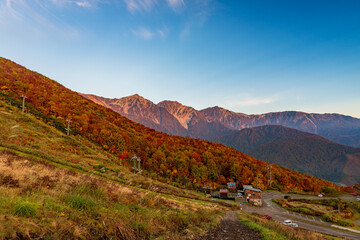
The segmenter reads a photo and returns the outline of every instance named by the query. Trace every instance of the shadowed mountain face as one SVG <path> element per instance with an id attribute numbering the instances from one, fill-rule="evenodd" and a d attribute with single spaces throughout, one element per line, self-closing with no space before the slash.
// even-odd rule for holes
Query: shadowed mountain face
<path id="1" fill-rule="evenodd" d="M 360 182 L 360 149 L 346 146 L 335 143 L 317 135 L 308 133 L 285 127 L 271 125 L 245 129 L 235 132 L 229 135 L 223 136 L 218 139 L 219 142 L 262 160 L 273 163 L 328 180 L 348 185 L 351 185 Z"/>
<path id="2" fill-rule="evenodd" d="M 360 147 L 360 119 L 355 118 L 338 114 L 315 114 L 291 111 L 285 112 L 278 112 L 256 115 L 248 115 L 240 113 L 236 113 L 219 107 L 213 107 L 198 111 L 191 107 L 186 106 L 174 101 L 165 101 L 155 104 L 148 100 L 136 94 L 131 96 L 118 99 L 109 99 L 92 95 L 81 94 L 99 104 L 112 109 L 124 116 L 159 131 L 174 135 L 187 136 L 204 139 L 212 141 L 222 136 L 229 134 L 233 131 L 254 127 L 269 125 L 279 125 L 319 135 L 338 143 L 354 147 Z"/>

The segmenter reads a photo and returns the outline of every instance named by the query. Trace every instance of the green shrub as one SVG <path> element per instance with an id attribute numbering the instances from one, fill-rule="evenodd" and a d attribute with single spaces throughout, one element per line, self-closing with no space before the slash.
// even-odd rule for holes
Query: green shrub
<path id="1" fill-rule="evenodd" d="M 360 202 L 353 202 L 352 207 L 351 205 L 352 209 L 353 209 L 358 213 L 360 213 Z"/>
<path id="2" fill-rule="evenodd" d="M 155 199 L 156 195 L 152 193 L 150 193 L 148 194 L 142 198 L 140 202 L 141 204 L 142 205 L 146 207 L 153 207 L 155 204 Z"/>
<path id="3" fill-rule="evenodd" d="M 95 181 L 92 182 L 78 187 L 73 192 L 79 195 L 85 195 L 93 197 L 96 199 L 104 198 L 105 195 L 103 191 L 100 187 L 98 183 Z"/>
<path id="4" fill-rule="evenodd" d="M 139 239 L 150 239 L 151 235 L 151 232 L 149 228 L 148 224 L 142 222 L 139 222 L 135 223 L 136 234 Z"/>
<path id="5" fill-rule="evenodd" d="M 319 216 L 323 215 L 323 213 L 315 210 L 304 207 L 298 207 L 296 208 L 291 208 L 291 212 L 292 211 L 308 215 L 315 216 Z"/>
<path id="6" fill-rule="evenodd" d="M 130 210 L 130 211 L 134 212 L 138 212 L 142 210 L 143 209 L 139 206 L 135 204 L 129 204 L 128 206 Z"/>
<path id="7" fill-rule="evenodd" d="M 16 204 L 14 207 L 14 214 L 19 216 L 22 217 L 35 217 L 37 213 L 38 207 L 39 209 L 39 204 L 28 202 L 23 202 Z"/>
<path id="8" fill-rule="evenodd" d="M 323 220 L 327 222 L 331 222 L 338 225 L 347 227 L 351 227 L 355 225 L 354 224 L 348 221 L 340 219 L 332 215 L 324 214 L 322 217 Z"/>
<path id="9" fill-rule="evenodd" d="M 325 193 L 326 196 L 337 196 L 339 195 L 339 191 L 332 187 L 323 187 L 322 189 L 321 187 L 321 192 Z"/>
<path id="10" fill-rule="evenodd" d="M 91 210 L 96 204 L 95 200 L 94 202 L 90 197 L 87 197 L 79 195 L 69 195 L 71 196 L 66 196 L 64 199 L 67 204 L 74 208 L 76 208 L 80 210 Z"/>
<path id="11" fill-rule="evenodd" d="M 176 228 L 173 230 L 180 231 L 181 231 L 187 227 L 190 223 L 190 217 L 186 215 L 188 214 L 185 212 L 176 211 L 171 213 L 167 216 L 168 221 L 172 223 L 174 228 Z"/>

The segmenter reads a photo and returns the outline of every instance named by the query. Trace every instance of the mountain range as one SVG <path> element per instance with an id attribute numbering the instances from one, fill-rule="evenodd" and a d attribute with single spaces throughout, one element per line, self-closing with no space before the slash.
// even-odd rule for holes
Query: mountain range
<path id="1" fill-rule="evenodd" d="M 213 141 L 221 136 L 227 135 L 235 131 L 243 129 L 267 125 L 279 125 L 318 135 L 326 138 L 337 143 L 353 147 L 360 147 L 360 119 L 348 116 L 337 114 L 317 114 L 293 111 L 277 112 L 263 114 L 251 115 L 240 113 L 236 113 L 217 106 L 204 109 L 199 111 L 191 107 L 182 105 L 181 103 L 174 101 L 163 101 L 156 104 L 142 97 L 137 94 L 130 96 L 117 99 L 111 99 L 93 95 L 85 94 L 81 95 L 101 105 L 109 108 L 132 120 L 159 131 L 174 135 L 185 136 Z"/>
<path id="2" fill-rule="evenodd" d="M 169 134 L 203 139 L 221 143 L 262 160 L 273 163 L 296 170 L 331 181 L 347 185 L 352 185 L 360 181 L 360 148 L 355 148 L 360 146 L 360 119 L 338 114 L 316 114 L 292 111 L 271 113 L 255 115 L 248 115 L 241 113 L 237 113 L 218 107 L 207 108 L 199 111 L 191 107 L 185 106 L 175 101 L 163 101 L 156 104 L 136 94 L 131 96 L 117 99 L 109 99 L 93 95 L 81 94 L 83 96 L 101 105 L 111 109 L 132 120 L 159 131 Z"/>

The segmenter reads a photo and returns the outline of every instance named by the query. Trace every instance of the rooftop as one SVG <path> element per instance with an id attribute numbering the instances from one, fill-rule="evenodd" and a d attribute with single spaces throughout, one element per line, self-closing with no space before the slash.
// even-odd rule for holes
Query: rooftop
<path id="1" fill-rule="evenodd" d="M 263 192 L 259 189 L 258 189 L 248 186 L 243 186 L 244 190 L 249 190 L 259 192 Z"/>

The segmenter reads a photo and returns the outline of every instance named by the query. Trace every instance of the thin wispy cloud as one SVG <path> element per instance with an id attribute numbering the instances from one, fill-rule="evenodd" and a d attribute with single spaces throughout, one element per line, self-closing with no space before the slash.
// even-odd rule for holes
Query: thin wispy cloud
<path id="1" fill-rule="evenodd" d="M 273 103 L 279 100 L 279 98 L 275 96 L 276 97 L 264 97 L 266 98 L 261 97 L 257 97 L 245 96 L 243 99 L 239 100 L 228 101 L 226 104 L 227 106 L 232 107 L 243 107 L 254 106 L 265 105 Z"/>
<path id="2" fill-rule="evenodd" d="M 180 10 L 184 7 L 185 7 L 185 3 L 184 0 L 166 0 L 166 1 L 171 8 L 175 11 L 179 11 Z"/>
<path id="3" fill-rule="evenodd" d="M 168 32 L 168 29 L 165 25 L 163 28 L 155 30 L 152 30 L 145 27 L 141 27 L 137 29 L 133 29 L 130 31 L 134 34 L 133 35 L 137 37 L 145 40 L 149 40 L 155 38 L 164 38 L 167 36 Z"/>
<path id="4" fill-rule="evenodd" d="M 185 39 L 189 36 L 190 32 L 190 26 L 186 26 L 180 33 L 180 40 L 184 40 Z"/>
<path id="5" fill-rule="evenodd" d="M 277 100 L 270 98 L 263 98 L 261 99 L 249 99 L 241 101 L 235 102 L 234 104 L 238 106 L 252 106 L 268 104 L 275 102 Z"/>
<path id="6" fill-rule="evenodd" d="M 74 3 L 80 7 L 86 7 L 87 8 L 92 7 L 92 4 L 88 1 L 79 1 L 81 2 L 76 2 Z"/>
<path id="7" fill-rule="evenodd" d="M 160 22 L 157 24 L 148 25 L 148 21 L 139 24 L 144 27 L 129 26 L 131 33 L 138 38 L 146 40 L 153 39 L 166 39 L 170 32 L 178 35 L 181 40 L 188 38 L 192 30 L 200 26 L 207 20 L 205 16 L 208 11 L 208 2 L 213 0 L 196 0 L 192 1 L 182 0 L 31 0 L 0 0 L 0 27 L 11 29 L 24 29 L 29 31 L 33 30 L 44 36 L 51 36 L 50 32 L 66 36 L 66 38 L 79 38 L 80 32 L 74 22 L 69 22 L 65 17 L 68 11 L 72 11 L 73 8 L 80 8 L 84 11 L 91 9 L 102 10 L 102 5 L 110 5 L 115 7 L 119 7 L 119 11 L 127 11 L 136 17 L 136 13 L 142 13 L 141 18 L 147 19 L 147 15 L 152 18 L 157 15 L 173 13 L 179 16 L 184 28 L 176 31 L 165 26 L 166 22 Z"/>
<path id="8" fill-rule="evenodd" d="M 125 4 L 126 4 L 127 10 L 133 14 L 137 12 L 146 13 L 150 12 L 156 9 L 156 7 L 160 7 L 166 4 L 174 11 L 177 12 L 184 8 L 185 4 L 184 0 L 124 0 Z"/>
<path id="9" fill-rule="evenodd" d="M 124 0 L 124 1 L 126 4 L 128 11 L 132 13 L 141 12 L 150 12 L 154 7 L 158 5 L 158 1 L 156 0 Z"/>
<path id="10" fill-rule="evenodd" d="M 143 27 L 140 28 L 135 30 L 132 30 L 132 32 L 136 37 L 141 38 L 147 40 L 149 40 L 153 38 L 154 37 L 154 33 L 148 29 Z"/>
<path id="11" fill-rule="evenodd" d="M 169 31 L 168 27 L 164 25 L 162 29 L 158 29 L 157 32 L 158 36 L 164 39 L 165 38 L 166 38 L 169 32 Z"/>
<path id="12" fill-rule="evenodd" d="M 0 27 L 17 29 L 20 31 L 29 31 L 35 33 L 32 35 L 47 37 L 50 32 L 54 33 L 63 37 L 70 39 L 78 38 L 79 34 L 75 28 L 62 21 L 61 17 L 54 13 L 53 10 L 69 4 L 75 6 L 80 6 L 82 7 L 89 6 L 90 2 L 99 1 L 97 0 L 69 1 L 70 0 L 53 0 L 49 1 L 43 0 L 29 1 L 23 0 L 0 0 Z M 1 3 L 5 1 L 5 5 Z"/>

